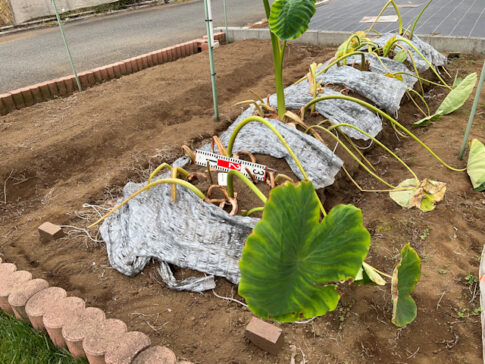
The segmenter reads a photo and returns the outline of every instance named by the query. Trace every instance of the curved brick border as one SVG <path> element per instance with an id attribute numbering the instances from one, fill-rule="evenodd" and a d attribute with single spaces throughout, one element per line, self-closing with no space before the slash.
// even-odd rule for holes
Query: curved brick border
<path id="1" fill-rule="evenodd" d="M 78 76 L 83 90 L 103 82 L 126 75 L 137 72 L 149 67 L 176 60 L 208 49 L 207 38 L 202 38 L 179 44 L 105 66 L 79 73 Z M 13 111 L 58 97 L 65 97 L 70 95 L 77 90 L 77 86 L 74 76 L 67 76 L 15 90 L 0 95 L 0 115 L 5 115 Z M 226 37 L 224 32 L 214 33 L 215 40 L 221 42 L 225 42 Z"/>
<path id="2" fill-rule="evenodd" d="M 0 289 L 2 296 L 2 309 L 6 312 L 11 313 L 15 312 L 18 318 L 28 321 L 37 329 L 47 329 L 48 334 L 55 345 L 61 348 L 66 346 L 72 353 L 74 357 L 87 357 L 90 364 L 121 364 L 176 363 L 176 356 L 169 348 L 157 346 L 151 346 L 151 341 L 144 333 L 133 331 L 127 333 L 127 327 L 125 323 L 116 319 L 106 319 L 104 312 L 97 308 L 85 308 L 84 301 L 77 297 L 66 297 L 66 292 L 60 287 L 49 287 L 46 281 L 39 279 L 32 279 L 30 272 L 18 271 L 15 265 L 10 263 L 3 263 L 0 257 Z"/>

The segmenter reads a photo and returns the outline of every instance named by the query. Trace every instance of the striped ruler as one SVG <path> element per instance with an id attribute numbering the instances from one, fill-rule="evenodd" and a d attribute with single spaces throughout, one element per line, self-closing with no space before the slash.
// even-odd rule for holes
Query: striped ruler
<path id="1" fill-rule="evenodd" d="M 228 157 L 205 151 L 195 150 L 195 161 L 197 165 L 203 166 L 207 166 L 207 162 L 209 162 L 210 167 L 226 172 L 230 170 L 236 170 L 248 177 L 250 177 L 248 170 L 253 176 L 253 177 L 261 181 L 265 181 L 267 174 L 267 166 L 239 159 Z"/>

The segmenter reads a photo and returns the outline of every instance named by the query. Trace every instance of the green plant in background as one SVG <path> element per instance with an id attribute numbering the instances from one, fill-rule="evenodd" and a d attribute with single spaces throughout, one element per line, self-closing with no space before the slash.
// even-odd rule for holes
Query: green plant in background
<path id="1" fill-rule="evenodd" d="M 308 28 L 311 19 L 316 11 L 315 6 L 315 0 L 275 0 L 270 8 L 269 0 L 263 0 L 264 7 L 269 24 L 273 53 L 274 69 L 276 88 L 278 111 L 278 117 L 282 120 L 286 111 L 284 92 L 283 75 L 283 62 L 286 45 L 288 40 L 296 39 L 304 33 Z"/>

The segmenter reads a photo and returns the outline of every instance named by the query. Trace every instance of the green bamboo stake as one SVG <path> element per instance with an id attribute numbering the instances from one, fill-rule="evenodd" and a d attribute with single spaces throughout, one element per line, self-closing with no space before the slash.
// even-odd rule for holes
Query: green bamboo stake
<path id="1" fill-rule="evenodd" d="M 212 22 L 212 18 L 209 15 L 208 0 L 204 0 L 205 11 L 206 21 L 206 27 L 208 39 L 208 47 L 210 63 L 211 80 L 212 86 L 213 97 L 214 107 L 215 121 L 219 121 L 218 99 L 217 97 L 216 74 L 215 72 L 214 61 L 212 43 L 212 36 L 210 28 L 210 22 Z"/>
<path id="2" fill-rule="evenodd" d="M 62 24 L 57 8 L 55 1 L 56 0 L 52 0 L 52 3 L 55 11 L 56 17 L 58 23 L 62 38 L 64 42 L 68 55 L 71 66 L 74 74 L 79 91 L 82 91 L 82 89 L 77 73 L 72 57 L 66 38 L 63 29 Z"/>
<path id="3" fill-rule="evenodd" d="M 477 89 L 475 98 L 470 115 L 465 134 L 464 138 L 459 155 L 459 160 L 462 160 L 471 129 L 472 125 L 476 112 L 483 84 L 485 80 L 485 60 L 484 62 L 480 78 Z"/>

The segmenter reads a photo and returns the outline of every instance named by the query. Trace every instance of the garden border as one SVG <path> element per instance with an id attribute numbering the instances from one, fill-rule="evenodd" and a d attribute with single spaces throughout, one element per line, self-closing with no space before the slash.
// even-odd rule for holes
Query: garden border
<path id="1" fill-rule="evenodd" d="M 82 89 L 85 90 L 98 84 L 133 73 L 140 71 L 146 68 L 169 62 L 195 54 L 208 49 L 207 37 L 204 37 L 175 45 L 104 66 L 82 72 L 78 74 Z M 59 78 L 25 87 L 2 94 L 0 94 L 0 115 L 5 115 L 15 110 L 19 110 L 32 105 L 59 97 L 67 97 L 74 93 L 77 89 L 76 81 L 74 75 Z M 224 43 L 226 38 L 224 32 L 219 32 L 214 34 L 214 40 Z"/>
<path id="2" fill-rule="evenodd" d="M 430 35 L 418 35 L 422 40 L 428 43 L 440 52 L 456 52 L 466 54 L 481 55 L 485 55 L 485 38 L 471 37 L 438 36 Z M 316 45 L 331 46 L 337 47 L 347 40 L 353 33 L 341 31 L 330 31 L 308 30 L 298 38 L 291 42 L 307 43 Z M 270 39 L 270 34 L 267 28 L 227 27 L 227 40 L 230 42 L 251 39 Z M 219 27 L 215 30 L 219 32 L 226 30 L 222 27 Z"/>
<path id="3" fill-rule="evenodd" d="M 169 348 L 161 346 L 151 346 L 151 341 L 147 335 L 136 331 L 128 331 L 125 323 L 116 319 L 106 319 L 104 312 L 97 308 L 92 307 L 86 308 L 84 300 L 71 296 L 67 297 L 66 291 L 58 287 L 49 287 L 49 283 L 42 279 L 33 279 L 31 273 L 26 271 L 17 271 L 16 265 L 11 263 L 4 263 L 0 257 L 0 308 L 6 313 L 13 315 L 18 319 L 29 323 L 37 330 L 47 332 L 54 345 L 60 348 L 67 348 L 75 358 L 88 357 L 89 363 L 106 364 L 131 364 L 149 363 L 192 364 L 187 361 L 177 361 L 176 356 Z M 69 337 L 64 330 L 68 325 L 74 336 Z M 79 341 L 81 331 L 83 335 Z"/>

